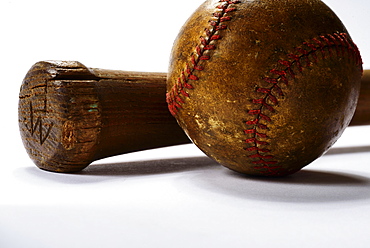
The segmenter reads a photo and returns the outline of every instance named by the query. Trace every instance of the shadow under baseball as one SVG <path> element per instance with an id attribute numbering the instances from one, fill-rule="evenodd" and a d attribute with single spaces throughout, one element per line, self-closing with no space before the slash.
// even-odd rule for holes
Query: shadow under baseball
<path id="1" fill-rule="evenodd" d="M 358 200 L 370 200 L 370 178 L 348 173 L 312 170 L 308 169 L 304 169 L 294 174 L 286 177 L 278 178 L 259 178 L 246 176 L 230 171 L 224 171 L 223 176 L 226 180 L 218 180 L 221 178 L 215 170 L 211 171 L 209 175 L 205 176 L 199 176 L 193 181 L 198 187 L 209 190 L 215 193 L 222 194 L 243 199 L 252 199 L 261 201 L 276 202 L 299 203 L 315 203 L 342 202 Z"/>
<path id="2" fill-rule="evenodd" d="M 209 191 L 215 194 L 247 200 L 294 203 L 314 203 L 345 202 L 359 200 L 370 200 L 370 178 L 349 173 L 304 169 L 292 175 L 285 177 L 275 178 L 252 177 L 231 171 L 218 164 L 211 159 L 205 156 L 198 157 L 153 160 L 107 164 L 96 164 L 90 166 L 78 174 L 79 175 L 118 177 L 126 178 L 127 177 L 158 175 L 169 173 L 179 173 L 178 186 L 189 189 L 189 193 Z M 183 172 L 189 172 L 191 173 L 181 174 Z"/>
<path id="3" fill-rule="evenodd" d="M 332 148 L 324 155 L 331 155 L 348 154 L 361 153 L 366 152 L 370 152 L 370 146 L 360 146 L 356 147 L 338 147 Z"/>
<path id="4" fill-rule="evenodd" d="M 40 179 L 65 184 L 75 184 L 96 183 L 108 180 L 122 180 L 129 178 L 177 173 L 180 178 L 175 182 L 193 192 L 195 186 L 197 191 L 209 191 L 215 194 L 224 195 L 241 199 L 251 199 L 263 201 L 298 203 L 303 202 L 331 202 L 361 200 L 370 199 L 370 178 L 356 174 L 316 170 L 312 170 L 308 167 L 290 176 L 278 178 L 263 178 L 246 176 L 229 170 L 205 156 L 135 161 L 128 161 L 116 163 L 107 163 L 103 161 L 92 164 L 80 172 L 72 174 L 62 174 L 43 171 L 35 167 L 27 167 L 15 173 L 24 180 L 33 181 L 39 183 Z M 369 147 L 351 147 L 347 148 L 332 148 L 325 156 L 348 153 L 367 152 Z"/>
<path id="5" fill-rule="evenodd" d="M 304 169 L 290 176 L 278 178 L 263 178 L 246 176 L 229 170 L 221 166 L 206 156 L 195 157 L 153 160 L 105 164 L 95 164 L 91 165 L 81 172 L 72 174 L 62 174 L 43 171 L 34 167 L 28 167 L 16 172 L 17 176 L 25 180 L 40 184 L 40 179 L 65 184 L 76 184 L 97 183 L 111 179 L 120 180 L 137 177 L 162 175 L 168 173 L 178 173 L 178 178 L 175 183 L 174 187 L 179 187 L 190 190 L 189 194 L 193 194 L 199 192 L 211 192 L 215 195 L 220 195 L 230 197 L 235 197 L 239 199 L 264 201 L 298 203 L 311 203 L 340 202 L 359 200 L 370 200 L 370 178 L 348 173 Z"/>

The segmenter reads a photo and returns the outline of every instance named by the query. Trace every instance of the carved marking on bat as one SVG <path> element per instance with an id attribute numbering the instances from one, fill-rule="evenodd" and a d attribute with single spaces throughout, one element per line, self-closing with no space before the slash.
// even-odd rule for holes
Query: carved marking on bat
<path id="1" fill-rule="evenodd" d="M 33 107 L 32 102 L 30 102 L 30 128 L 26 123 L 25 125 L 28 131 L 31 133 L 32 137 L 35 135 L 38 135 L 38 140 L 41 146 L 46 141 L 54 125 L 54 123 L 50 122 L 51 123 L 45 125 L 42 117 L 41 116 L 35 117 L 35 111 Z M 45 105 L 43 110 L 40 111 L 44 112 L 46 111 Z M 45 127 L 46 128 L 46 132 L 44 134 L 44 132 Z"/>

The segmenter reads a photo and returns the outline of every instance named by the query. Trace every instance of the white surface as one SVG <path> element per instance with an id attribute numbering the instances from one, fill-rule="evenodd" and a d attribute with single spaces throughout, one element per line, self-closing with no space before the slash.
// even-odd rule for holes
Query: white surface
<path id="1" fill-rule="evenodd" d="M 36 168 L 28 157 L 19 138 L 17 119 L 17 104 L 20 84 L 28 69 L 36 62 L 42 60 L 77 60 L 89 67 L 143 71 L 166 71 L 170 49 L 180 27 L 202 0 L 172 1 L 126 1 L 14 1 L 0 1 L 1 57 L 0 65 L 3 89 L 1 99 L 3 110 L 1 120 L 0 214 L 0 247 L 38 247 L 230 247 L 370 247 L 370 127 L 349 128 L 330 152 L 295 175 L 282 179 L 257 179 L 240 176 L 216 164 L 204 156 L 193 145 L 188 145 L 124 155 L 96 162 L 81 173 L 70 175 L 49 173 Z M 366 0 L 325 0 L 343 21 L 362 53 L 365 68 L 370 68 L 370 32 L 366 31 L 370 22 L 370 2 Z"/>

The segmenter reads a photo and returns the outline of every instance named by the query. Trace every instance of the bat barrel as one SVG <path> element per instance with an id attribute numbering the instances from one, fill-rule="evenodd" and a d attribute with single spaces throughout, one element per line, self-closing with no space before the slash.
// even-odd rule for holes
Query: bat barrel
<path id="1" fill-rule="evenodd" d="M 364 73 L 361 82 L 361 88 L 359 97 L 358 102 L 354 116 L 350 124 L 351 126 L 362 125 L 369 125 L 370 123 L 370 70 L 364 70 Z"/>

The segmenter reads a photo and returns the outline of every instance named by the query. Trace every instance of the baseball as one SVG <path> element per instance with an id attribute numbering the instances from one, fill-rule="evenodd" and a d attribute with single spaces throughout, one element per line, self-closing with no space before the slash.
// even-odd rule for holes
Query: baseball
<path id="1" fill-rule="evenodd" d="M 351 120 L 355 110 L 359 93 L 362 70 L 362 61 L 359 51 L 343 24 L 331 9 L 319 0 L 244 0 L 240 1 L 208 0 L 199 7 L 184 25 L 175 41 L 171 55 L 167 85 L 167 101 L 169 110 L 192 141 L 206 154 L 229 169 L 249 175 L 260 176 L 285 176 L 296 172 L 322 155 L 335 143 Z"/>

